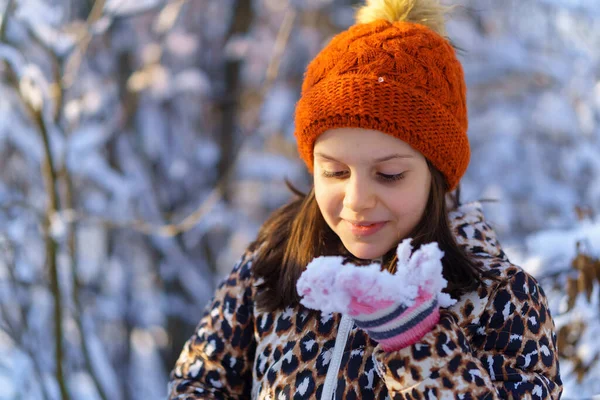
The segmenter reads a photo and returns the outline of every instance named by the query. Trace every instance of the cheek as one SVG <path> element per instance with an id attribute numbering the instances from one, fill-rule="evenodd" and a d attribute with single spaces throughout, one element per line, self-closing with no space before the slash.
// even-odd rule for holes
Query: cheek
<path id="1" fill-rule="evenodd" d="M 427 205 L 428 193 L 424 193 L 421 189 L 421 191 L 411 191 L 408 193 L 398 193 L 388 196 L 387 207 L 394 215 L 400 218 L 414 216 L 420 218 Z"/>
<path id="2" fill-rule="evenodd" d="M 315 197 L 320 210 L 326 220 L 329 220 L 330 218 L 339 214 L 339 209 L 342 202 L 340 199 L 339 191 L 334 186 L 330 185 L 325 185 L 315 179 Z"/>
<path id="3" fill-rule="evenodd" d="M 327 214 L 328 204 L 331 201 L 328 194 L 329 193 L 325 186 L 317 178 L 314 182 L 315 198 L 317 203 L 322 213 Z"/>

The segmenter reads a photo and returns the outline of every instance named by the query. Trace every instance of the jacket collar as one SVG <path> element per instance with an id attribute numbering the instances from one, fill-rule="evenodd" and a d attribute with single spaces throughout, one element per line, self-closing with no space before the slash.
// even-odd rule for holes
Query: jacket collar
<path id="1" fill-rule="evenodd" d="M 483 257 L 498 257 L 505 260 L 506 256 L 500 245 L 495 232 L 485 219 L 483 212 L 481 203 L 477 202 L 471 202 L 462 205 L 449 213 L 449 218 L 450 226 L 454 234 L 456 242 L 461 246 L 466 247 L 467 252 L 473 255 Z"/>

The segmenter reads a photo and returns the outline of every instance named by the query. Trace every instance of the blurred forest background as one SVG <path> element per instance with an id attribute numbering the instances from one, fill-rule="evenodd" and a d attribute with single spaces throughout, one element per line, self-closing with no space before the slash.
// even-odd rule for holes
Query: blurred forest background
<path id="1" fill-rule="evenodd" d="M 296 154 L 293 132 L 293 114 L 305 66 L 331 36 L 353 24 L 354 0 L 0 0 L 0 399 L 165 399 L 168 374 L 219 281 L 231 268 L 268 214 L 291 197 L 283 182 L 285 177 L 302 189 L 310 187 L 310 179 Z M 460 0 L 449 23 L 449 37 L 460 47 L 469 89 L 470 136 L 473 157 L 462 187 L 463 201 L 486 199 L 485 211 L 511 258 L 539 279 L 548 294 L 557 325 L 565 399 L 591 398 L 600 392 L 600 221 L 600 3 L 596 0 Z"/>

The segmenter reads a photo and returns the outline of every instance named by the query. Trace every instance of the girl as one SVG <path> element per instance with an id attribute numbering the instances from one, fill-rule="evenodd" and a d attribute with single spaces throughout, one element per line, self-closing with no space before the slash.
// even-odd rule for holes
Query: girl
<path id="1" fill-rule="evenodd" d="M 544 292 L 532 276 L 510 263 L 476 203 L 461 206 L 457 197 L 450 196 L 468 166 L 470 151 L 467 136 L 466 90 L 462 68 L 444 30 L 444 8 L 435 0 L 371 0 L 357 12 L 357 23 L 333 39 L 308 66 L 296 112 L 296 136 L 300 155 L 315 178 L 313 190 L 275 212 L 260 230 L 257 238 L 220 286 L 171 373 L 170 399 L 397 399 L 468 398 L 489 399 L 558 399 L 562 391 L 553 323 Z M 342 256 L 349 264 L 340 268 L 377 262 L 382 268 L 372 273 L 387 277 L 419 277 L 419 268 L 409 271 L 396 252 L 397 245 L 408 237 L 416 249 L 435 241 L 443 252 L 439 272 L 448 283 L 443 293 L 458 301 L 447 308 L 440 307 L 441 289 L 432 285 L 435 279 L 422 278 L 412 304 L 364 298 L 358 299 L 366 284 L 359 279 L 344 288 L 352 300 L 347 312 L 329 312 L 313 298 L 311 309 L 300 295 L 310 297 L 310 286 L 298 294 L 298 282 L 315 256 Z M 385 278 L 369 287 L 385 292 Z M 330 292 L 343 290 L 332 278 Z"/>

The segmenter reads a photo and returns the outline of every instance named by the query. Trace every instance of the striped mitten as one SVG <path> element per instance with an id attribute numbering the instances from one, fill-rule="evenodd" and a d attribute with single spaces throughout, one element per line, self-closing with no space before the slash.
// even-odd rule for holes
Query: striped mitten
<path id="1" fill-rule="evenodd" d="M 343 264 L 343 258 L 339 256 L 327 256 L 315 258 L 301 275 L 297 283 L 297 289 L 303 305 L 309 308 L 329 312 L 347 313 L 353 318 L 357 326 L 366 331 L 371 338 L 377 341 L 385 351 L 395 351 L 417 342 L 438 323 L 440 316 L 439 311 L 440 307 L 448 307 L 456 302 L 447 294 L 442 292 L 447 283 L 442 274 L 443 267 L 441 261 L 443 253 L 435 242 L 423 245 L 413 253 L 410 239 L 406 239 L 397 248 L 398 263 L 396 272 L 392 275 L 387 271 L 382 271 L 377 263 L 364 267 Z"/>
<path id="2" fill-rule="evenodd" d="M 416 251 L 412 252 L 411 240 L 407 239 L 399 245 L 397 251 L 398 261 L 396 274 L 388 276 L 386 271 L 378 271 L 372 279 L 356 274 L 345 274 L 337 280 L 338 288 L 349 296 L 348 312 L 353 318 L 357 326 L 366 331 L 371 338 L 378 341 L 384 351 L 394 351 L 416 343 L 438 323 L 440 316 L 439 312 L 440 306 L 447 307 L 456 302 L 441 290 L 448 284 L 442 276 L 442 261 L 443 253 L 435 243 L 426 244 Z"/>
<path id="3" fill-rule="evenodd" d="M 358 301 L 353 295 L 349 307 L 349 313 L 358 327 L 366 331 L 369 337 L 377 341 L 385 352 L 395 351 L 416 343 L 439 322 L 439 305 L 435 296 L 425 288 L 420 288 L 413 305 L 407 306 L 400 302 L 385 300 L 374 301 L 368 304 Z"/>

